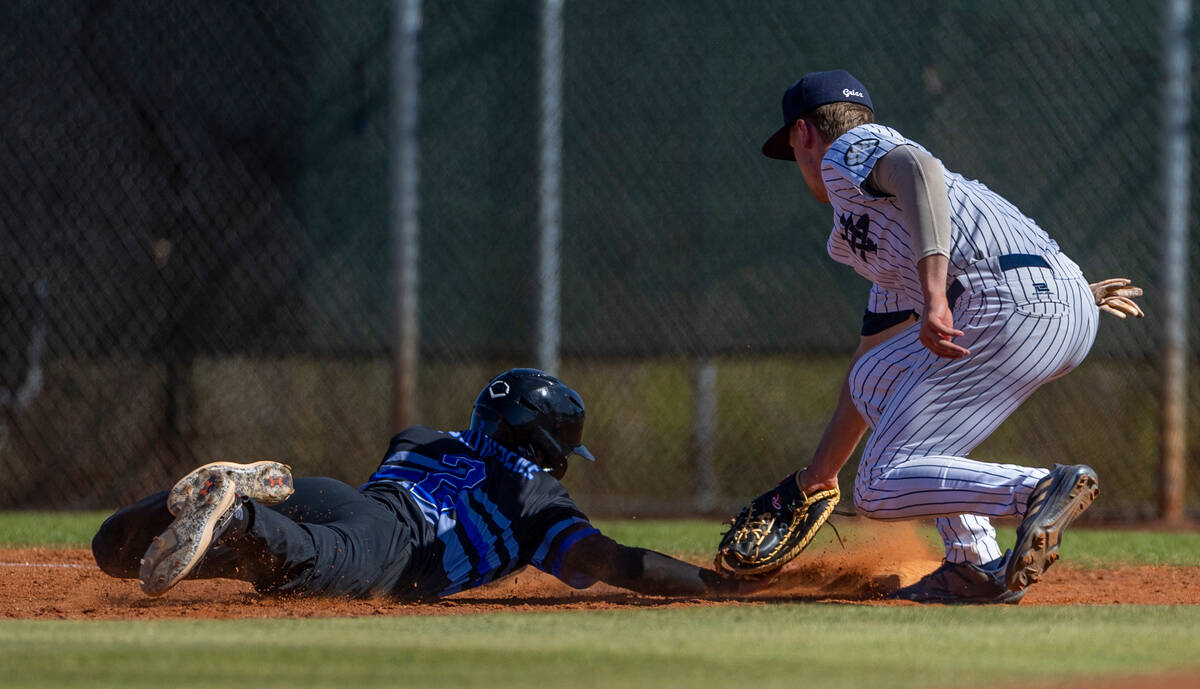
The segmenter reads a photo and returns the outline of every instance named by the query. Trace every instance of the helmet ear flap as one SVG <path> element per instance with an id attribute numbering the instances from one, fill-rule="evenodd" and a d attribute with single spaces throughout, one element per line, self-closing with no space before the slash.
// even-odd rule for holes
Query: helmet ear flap
<path id="1" fill-rule="evenodd" d="M 478 431 L 485 435 L 498 440 L 496 437 L 504 420 L 496 410 L 486 407 L 477 404 L 474 408 L 469 425 L 470 429 Z"/>

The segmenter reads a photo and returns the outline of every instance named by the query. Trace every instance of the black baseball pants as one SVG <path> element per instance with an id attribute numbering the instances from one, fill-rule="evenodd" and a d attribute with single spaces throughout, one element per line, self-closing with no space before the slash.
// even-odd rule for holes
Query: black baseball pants
<path id="1" fill-rule="evenodd" d="M 251 502 L 246 503 L 247 521 L 239 536 L 219 539 L 187 578 L 230 578 L 250 581 L 260 593 L 357 597 L 399 594 L 412 589 L 417 575 L 410 566 L 416 535 L 410 521 L 412 507 L 399 494 L 383 492 L 362 493 L 347 484 L 331 478 L 305 477 L 294 479 L 295 492 L 286 502 L 270 507 Z M 167 491 L 161 491 L 117 511 L 103 523 L 92 542 L 93 555 L 101 569 L 113 577 L 137 578 L 142 556 L 154 538 L 167 529 L 174 519 L 166 507 Z"/>

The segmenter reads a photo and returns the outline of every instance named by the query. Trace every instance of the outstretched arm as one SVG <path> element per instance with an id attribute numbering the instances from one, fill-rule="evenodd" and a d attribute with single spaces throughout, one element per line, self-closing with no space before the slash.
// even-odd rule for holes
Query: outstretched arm
<path id="1" fill-rule="evenodd" d="M 825 522 L 840 498 L 836 476 L 860 441 L 868 426 L 853 401 L 849 379 L 855 365 L 864 354 L 914 324 L 915 317 L 910 313 L 905 319 L 879 331 L 874 331 L 874 324 L 864 322 L 863 337 L 850 363 L 834 413 L 807 468 L 784 478 L 779 484 L 756 498 L 735 517 L 717 549 L 716 566 L 736 577 L 757 577 L 776 572 L 800 553 Z"/>
<path id="2" fill-rule="evenodd" d="M 850 361 L 833 415 L 814 453 L 809 466 L 798 474 L 798 482 L 802 490 L 808 495 L 837 487 L 837 474 L 853 453 L 867 429 L 868 425 L 854 405 L 849 387 L 849 376 L 855 364 L 863 354 L 907 328 L 916 320 L 914 316 L 877 333 L 863 336 Z"/>
<path id="3" fill-rule="evenodd" d="M 563 563 L 564 579 L 579 574 L 622 588 L 649 595 L 677 596 L 699 596 L 713 594 L 732 594 L 738 592 L 738 582 L 722 576 L 711 570 L 701 568 L 652 550 L 621 545 L 609 537 L 597 533 L 582 539 L 566 553 Z"/>

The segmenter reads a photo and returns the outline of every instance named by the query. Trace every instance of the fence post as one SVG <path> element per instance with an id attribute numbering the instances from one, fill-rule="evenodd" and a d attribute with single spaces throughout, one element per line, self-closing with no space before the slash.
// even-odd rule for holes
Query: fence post
<path id="1" fill-rule="evenodd" d="M 693 468 L 695 472 L 694 494 L 694 509 L 700 513 L 709 513 L 717 507 L 717 481 L 715 469 L 715 432 L 718 421 L 717 402 L 717 365 L 709 356 L 701 356 L 695 363 L 693 373 L 693 393 L 694 405 L 692 439 Z"/>
<path id="2" fill-rule="evenodd" d="M 416 404 L 417 371 L 419 362 L 419 217 L 418 213 L 419 151 L 419 45 L 421 26 L 421 0 L 394 0 L 392 36 L 391 102 L 389 161 L 390 177 L 389 206 L 395 318 L 393 352 L 393 429 L 398 430 L 413 425 L 418 415 Z"/>
<path id="3" fill-rule="evenodd" d="M 1160 516 L 1167 524 L 1179 524 L 1185 517 L 1187 376 L 1188 342 L 1188 283 L 1189 141 L 1188 136 L 1191 68 L 1189 50 L 1191 0 L 1168 0 L 1165 6 L 1163 63 L 1166 82 L 1163 125 L 1162 186 L 1164 193 L 1165 222 L 1163 300 L 1166 306 L 1163 321 L 1162 373 L 1160 487 Z"/>
<path id="4" fill-rule="evenodd" d="M 541 28 L 541 101 L 539 215 L 540 226 L 539 269 L 539 303 L 537 357 L 539 367 L 554 374 L 558 369 L 560 353 L 561 180 L 562 119 L 563 0 L 544 0 Z"/>

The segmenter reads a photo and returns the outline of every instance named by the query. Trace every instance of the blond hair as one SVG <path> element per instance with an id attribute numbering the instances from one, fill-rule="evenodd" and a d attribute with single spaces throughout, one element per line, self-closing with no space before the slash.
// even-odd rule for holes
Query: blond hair
<path id="1" fill-rule="evenodd" d="M 874 122 L 874 115 L 871 109 L 862 104 L 847 102 L 836 102 L 820 106 L 806 114 L 801 118 L 813 125 L 826 143 L 830 143 L 849 130 L 857 126 Z"/>

